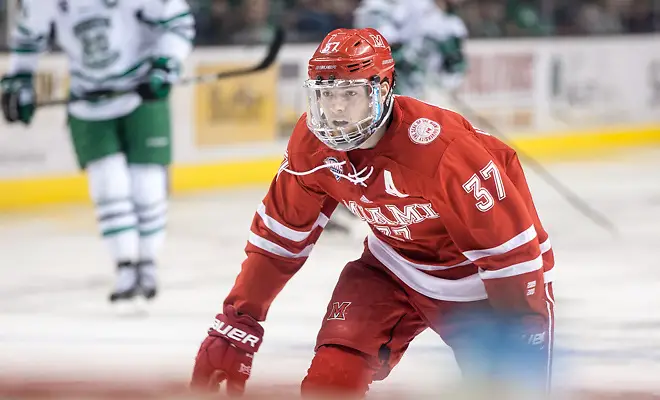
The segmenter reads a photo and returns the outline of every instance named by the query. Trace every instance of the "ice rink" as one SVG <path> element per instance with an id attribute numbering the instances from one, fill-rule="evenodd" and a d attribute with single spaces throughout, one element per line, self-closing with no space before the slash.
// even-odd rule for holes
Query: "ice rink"
<path id="1" fill-rule="evenodd" d="M 24 380 L 141 383 L 145 381 L 183 385 L 189 377 L 196 350 L 239 270 L 251 218 L 266 189 L 262 187 L 175 197 L 172 202 L 168 237 L 161 264 L 161 295 L 145 314 L 118 316 L 107 301 L 114 268 L 97 233 L 91 206 L 68 207 L 25 213 L 0 214 L 0 394 Z M 548 169 L 616 224 L 621 234 L 615 238 L 575 210 L 528 168 L 527 174 L 543 221 L 550 234 L 556 258 L 556 330 L 555 387 L 561 390 L 572 388 L 654 391 L 660 395 L 660 211 L 660 149 L 628 152 L 597 160 L 549 164 Z M 256 357 L 250 387 L 273 383 L 292 388 L 303 378 L 312 356 L 313 346 L 332 288 L 342 266 L 362 252 L 361 240 L 329 232 L 323 236 L 306 265 L 275 302 L 269 315 L 264 345 Z M 409 388 L 419 393 L 432 393 L 450 385 L 459 377 L 449 349 L 430 331 L 419 336 L 387 381 L 372 385 L 375 393 Z"/>

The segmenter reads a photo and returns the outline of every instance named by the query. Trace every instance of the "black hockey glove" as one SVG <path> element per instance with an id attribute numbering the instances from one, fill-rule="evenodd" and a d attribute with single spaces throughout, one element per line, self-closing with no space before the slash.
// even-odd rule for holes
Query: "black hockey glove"
<path id="1" fill-rule="evenodd" d="M 162 57 L 154 60 L 150 72 L 148 73 L 146 82 L 140 84 L 137 88 L 137 92 L 145 101 L 156 100 L 161 100 L 167 98 L 171 90 L 172 83 L 177 79 L 180 73 L 180 65 L 176 60 L 169 58 Z"/>
<path id="2" fill-rule="evenodd" d="M 36 96 L 33 84 L 33 77 L 32 73 L 23 72 L 3 76 L 0 82 L 2 112 L 7 123 L 21 122 L 27 125 L 30 123 L 35 112 Z"/>

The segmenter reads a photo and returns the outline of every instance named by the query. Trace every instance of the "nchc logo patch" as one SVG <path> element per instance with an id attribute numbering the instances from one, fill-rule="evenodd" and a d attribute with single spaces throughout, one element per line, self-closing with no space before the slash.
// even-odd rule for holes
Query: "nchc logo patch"
<path id="1" fill-rule="evenodd" d="M 332 173 L 337 181 L 341 180 L 341 175 L 343 175 L 343 166 L 338 164 L 340 163 L 338 159 L 334 157 L 328 157 L 324 160 L 324 164 L 329 165 L 333 164 L 337 164 L 338 165 L 333 165 L 329 168 Z"/>
<path id="2" fill-rule="evenodd" d="M 351 303 L 352 302 L 335 302 L 332 304 L 332 308 L 328 317 L 327 320 L 345 320 L 345 315 L 347 310 Z"/>

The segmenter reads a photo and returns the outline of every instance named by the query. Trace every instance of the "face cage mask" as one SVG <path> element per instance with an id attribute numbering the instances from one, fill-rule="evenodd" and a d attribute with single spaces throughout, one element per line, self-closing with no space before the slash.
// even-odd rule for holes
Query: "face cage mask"
<path id="1" fill-rule="evenodd" d="M 361 80 L 307 80 L 304 86 L 308 100 L 307 126 L 321 142 L 332 149 L 340 151 L 349 151 L 360 147 L 381 126 L 384 120 L 384 108 L 380 88 L 379 80 L 359 79 Z M 345 111 L 341 115 L 330 109 L 336 104 Z M 350 116 L 359 113 L 359 108 L 365 108 L 364 115 Z M 343 126 L 338 126 L 332 121 L 342 120 Z M 351 96 L 351 92 L 358 94 Z"/>

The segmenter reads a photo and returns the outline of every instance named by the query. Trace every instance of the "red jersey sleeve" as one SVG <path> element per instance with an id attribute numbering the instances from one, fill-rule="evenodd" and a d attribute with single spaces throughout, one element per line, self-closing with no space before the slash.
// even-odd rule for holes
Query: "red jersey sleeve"
<path id="1" fill-rule="evenodd" d="M 438 166 L 441 197 L 441 206 L 439 212 L 453 241 L 466 258 L 477 265 L 491 303 L 497 310 L 518 315 L 545 315 L 543 263 L 535 219 L 527 208 L 527 200 L 506 173 L 506 168 L 473 136 L 469 135 L 454 140 L 445 151 Z"/>
<path id="2" fill-rule="evenodd" d="M 265 320 L 267 312 L 273 300 L 289 280 L 304 264 L 328 220 L 338 203 L 323 193 L 314 190 L 307 186 L 302 177 L 287 173 L 286 169 L 295 170 L 295 156 L 292 152 L 290 141 L 288 152 L 264 199 L 258 207 L 253 219 L 245 251 L 247 255 L 240 272 L 232 289 L 225 301 L 225 305 L 231 304 L 240 312 L 250 315 L 259 321 Z"/>
<path id="3" fill-rule="evenodd" d="M 518 157 L 514 151 L 507 160 L 506 174 L 518 190 L 526 204 L 528 210 L 534 222 L 542 255 L 544 267 L 544 275 L 547 283 L 552 280 L 554 273 L 554 255 L 548 234 L 542 224 L 535 205 L 521 164 Z"/>

